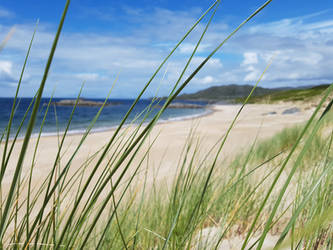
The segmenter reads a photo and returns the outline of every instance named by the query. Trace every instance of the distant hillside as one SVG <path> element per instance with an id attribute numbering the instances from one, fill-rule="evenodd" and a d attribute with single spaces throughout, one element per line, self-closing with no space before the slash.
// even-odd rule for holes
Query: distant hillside
<path id="1" fill-rule="evenodd" d="M 310 101 L 319 96 L 331 85 L 327 84 L 322 84 L 324 85 L 319 85 L 314 87 L 310 87 L 305 89 L 293 89 L 285 90 L 259 96 L 256 96 L 250 99 L 249 103 L 272 103 L 282 101 L 286 102 L 291 101 L 289 102 L 296 101 Z M 245 99 L 243 98 L 236 98 L 236 102 L 241 102 Z"/>
<path id="2" fill-rule="evenodd" d="M 234 85 L 217 86 L 211 87 L 197 92 L 192 94 L 183 94 L 177 97 L 177 99 L 188 100 L 197 100 L 218 101 L 222 101 L 245 97 L 249 94 L 253 87 L 254 86 L 248 85 L 238 85 L 232 84 Z M 289 88 L 277 88 L 273 89 L 267 88 L 257 87 L 253 95 L 254 96 L 260 96 L 264 95 L 271 94 L 278 91 L 286 90 Z"/>

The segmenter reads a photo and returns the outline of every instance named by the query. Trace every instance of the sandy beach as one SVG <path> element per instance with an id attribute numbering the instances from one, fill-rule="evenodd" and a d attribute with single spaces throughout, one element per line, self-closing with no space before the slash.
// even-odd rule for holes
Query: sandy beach
<path id="1" fill-rule="evenodd" d="M 214 111 L 209 114 L 201 117 L 179 121 L 175 121 L 157 124 L 152 131 L 142 151 L 145 152 L 145 148 L 156 138 L 156 140 L 149 153 L 148 162 L 148 173 L 160 179 L 167 179 L 174 176 L 179 158 L 182 150 L 189 136 L 191 130 L 194 129 L 195 132 L 193 137 L 200 140 L 201 153 L 204 153 L 211 149 L 216 142 L 225 134 L 241 105 L 215 105 L 210 108 Z M 260 104 L 253 104 L 245 107 L 230 134 L 221 155 L 222 158 L 230 159 L 243 149 L 247 148 L 252 144 L 256 137 L 259 140 L 270 137 L 284 128 L 303 122 L 309 118 L 311 110 L 297 112 L 290 114 L 282 114 L 282 112 L 295 106 L 288 104 L 276 104 L 272 105 Z M 44 180 L 52 167 L 55 159 L 60 139 L 56 136 L 46 136 L 41 138 L 36 159 L 36 164 L 33 174 L 33 182 L 35 186 L 43 180 Z M 88 158 L 108 143 L 115 130 L 93 133 L 89 135 L 72 162 L 70 172 L 74 173 Z M 64 165 L 74 151 L 83 136 L 78 134 L 67 136 L 62 152 L 62 157 L 60 163 L 60 167 Z M 31 164 L 34 148 L 37 138 L 32 138 L 30 144 L 25 160 L 23 171 L 23 175 L 28 174 Z M 4 179 L 4 189 L 11 183 L 11 179 L 17 159 L 12 157 Z M 22 139 L 14 147 L 13 155 L 18 156 L 22 143 Z M 134 131 L 134 126 L 127 129 L 128 134 Z M 137 163 L 142 158 L 143 152 L 136 159 Z M 89 172 L 89 165 L 85 171 Z M 112 155 L 112 148 L 109 154 Z"/>
<path id="2" fill-rule="evenodd" d="M 139 164 L 144 159 L 134 184 L 134 192 L 140 190 L 146 173 L 147 177 L 148 189 L 153 183 L 164 189 L 170 188 L 176 174 L 178 164 L 184 145 L 192 139 L 193 144 L 199 143 L 200 150 L 196 154 L 203 157 L 216 143 L 221 141 L 241 106 L 237 105 L 215 105 L 210 108 L 212 112 L 201 117 L 177 121 L 160 123 L 155 126 L 133 162 L 123 181 L 127 180 Z M 230 134 L 219 158 L 219 161 L 230 160 L 243 150 L 248 149 L 255 140 L 259 141 L 272 136 L 283 129 L 306 121 L 312 113 L 311 109 L 304 110 L 300 109 L 294 113 L 284 114 L 286 110 L 296 107 L 292 104 L 276 104 L 272 105 L 262 104 L 253 104 L 245 107 Z M 71 164 L 68 179 L 80 169 L 85 179 L 90 174 L 103 148 L 114 134 L 115 130 L 89 134 Z M 35 189 L 33 193 L 38 192 L 39 187 L 48 176 L 53 166 L 61 138 L 56 136 L 42 136 L 40 142 L 33 172 L 32 185 Z M 79 133 L 67 136 L 62 150 L 59 168 L 63 168 L 77 147 L 82 137 Z M 19 140 L 16 144 L 3 181 L 3 194 L 8 192 L 21 146 L 23 140 Z M 29 174 L 37 138 L 32 138 L 25 160 L 22 172 L 23 177 Z M 67 195 L 61 204 L 68 204 L 61 207 L 64 213 L 67 206 L 71 206 L 77 191 L 79 180 L 70 184 L 68 191 L 73 195 Z M 103 161 L 93 180 L 92 184 L 96 183 L 98 177 L 102 175 L 108 160 L 112 159 L 117 149 L 118 141 L 116 141 L 115 146 L 110 149 L 107 156 Z M 120 144 L 125 146 L 136 126 L 123 128 L 120 134 L 126 134 L 120 137 Z M 242 240 L 234 239 L 230 242 L 224 240 L 221 245 L 227 249 L 233 249 L 232 245 L 239 245 Z M 27 185 L 23 184 L 21 188 L 21 198 L 27 197 Z M 113 177 L 117 178 L 126 164 L 122 165 Z M 155 139 L 148 156 L 144 154 Z M 273 244 L 275 240 L 269 240 L 264 244 Z M 100 199 L 104 198 L 108 193 L 101 193 Z M 93 184 L 87 190 L 89 194 L 93 189 Z M 89 196 L 85 195 L 82 200 L 87 200 Z M 37 214 L 35 208 L 32 214 Z M 97 152 L 97 156 L 90 159 Z"/>

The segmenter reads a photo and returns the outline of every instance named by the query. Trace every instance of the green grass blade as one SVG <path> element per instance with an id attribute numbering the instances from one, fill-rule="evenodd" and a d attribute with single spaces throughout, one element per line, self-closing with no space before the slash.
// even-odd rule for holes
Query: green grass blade
<path id="1" fill-rule="evenodd" d="M 36 119 L 38 110 L 46 81 L 53 58 L 58 42 L 59 38 L 65 18 L 70 1 L 71 0 L 67 0 L 67 1 L 63 15 L 61 19 L 59 27 L 55 38 L 52 47 L 45 69 L 42 81 L 41 82 L 40 87 L 31 115 L 30 119 L 25 136 L 23 142 L 22 148 L 19 156 L 17 165 L 14 174 L 12 182 L 6 202 L 5 208 L 3 212 L 3 215 L 1 219 L 0 228 L 0 241 L 2 241 L 5 231 L 4 233 L 5 226 L 7 222 L 8 216 L 9 211 L 12 204 L 15 190 L 17 185 L 18 177 L 21 171 L 24 159 L 28 146 L 32 132 Z"/>
<path id="2" fill-rule="evenodd" d="M 159 112 L 153 119 L 145 128 L 132 145 L 122 156 L 114 167 L 110 175 L 109 180 L 120 166 L 122 163 L 141 140 L 143 138 L 144 138 L 148 131 L 150 131 L 152 127 L 157 121 L 160 116 L 171 102 L 180 92 L 191 80 L 201 69 L 208 61 L 222 46 L 228 40 L 242 27 L 272 1 L 270 0 L 263 5 L 251 15 L 234 30 L 217 48 L 213 51 L 185 81 L 179 89 L 168 99 Z M 105 156 L 107 149 L 105 149 L 105 153 L 103 153 L 91 174 L 88 181 L 83 189 L 79 198 L 79 202 L 80 201 L 86 189 L 89 184 L 92 177 Z M 61 242 L 68 227 L 70 223 L 69 220 L 65 227 L 59 242 L 58 245 Z M 107 147 L 108 148 L 111 144 L 113 140 L 115 135 L 114 135 Z M 73 210 L 70 216 L 72 218 L 74 215 L 75 210 Z M 102 186 L 103 189 L 108 182 L 105 182 Z M 116 134 L 118 132 L 119 126 L 115 133 Z M 73 206 L 76 210 L 77 205 Z"/>
<path id="3" fill-rule="evenodd" d="M 93 229 L 97 223 L 105 207 L 110 199 L 114 194 L 114 189 L 115 191 L 118 186 L 120 182 L 120 181 L 126 172 L 126 170 L 131 164 L 135 157 L 135 156 L 141 147 L 144 141 L 142 141 L 135 152 L 134 153 L 121 175 L 117 180 L 111 191 L 109 193 L 105 199 L 105 200 L 94 219 L 93 223 L 90 226 L 90 228 L 81 245 L 81 249 L 84 249 L 84 247 L 89 238 L 91 233 Z M 127 185 L 126 189 L 126 191 L 129 186 L 129 185 L 133 180 L 143 161 L 147 156 L 153 144 L 151 144 L 148 149 L 145 153 L 137 167 L 134 174 L 131 176 L 130 180 Z M 113 213 L 114 215 L 116 211 L 116 210 L 119 205 L 119 202 L 115 209 Z M 109 220 L 108 224 L 110 223 L 113 217 L 113 215 L 112 215 Z M 123 192 L 121 199 L 125 193 Z M 155 139 L 153 143 L 155 142 L 156 138 Z"/>
<path id="4" fill-rule="evenodd" d="M 208 9 L 197 21 L 187 32 L 183 37 L 176 45 L 168 55 L 159 66 L 135 100 L 123 118 L 113 135 L 106 147 L 100 158 L 92 171 L 89 177 L 78 198 L 77 202 L 79 203 L 81 200 L 83 196 L 85 191 L 94 175 L 100 165 L 111 145 L 113 143 L 119 132 L 125 123 L 130 114 L 133 110 L 139 100 L 151 83 L 157 74 L 166 62 L 180 45 L 185 39 L 193 30 L 198 24 L 220 0 L 217 0 L 213 5 L 208 8 Z M 65 226 L 65 231 L 66 231 L 70 224 L 70 220 Z M 72 211 L 70 218 L 73 216 L 75 211 Z M 64 235 L 63 234 L 60 238 L 60 243 L 62 240 Z M 151 125 L 146 126 L 150 128 Z M 149 131 L 149 128 L 145 130 L 145 133 L 148 129 Z"/>
<path id="5" fill-rule="evenodd" d="M 57 45 L 68 8 L 70 1 L 71 0 L 67 0 L 66 6 L 61 19 L 60 24 L 55 37 L 52 47 L 45 69 L 43 77 L 41 82 L 39 91 L 34 105 L 25 136 L 14 174 L 12 182 L 3 213 L 1 220 L 0 227 L 0 241 L 2 241 L 5 232 L 4 230 L 6 226 L 7 221 L 10 208 L 12 204 L 15 191 L 17 185 L 18 177 L 22 169 L 23 163 L 28 146 L 34 125 L 36 120 L 37 114 L 45 84 L 48 76 L 49 71 Z"/>
<path id="6" fill-rule="evenodd" d="M 49 200 L 51 199 L 53 194 L 56 190 L 58 186 L 61 182 L 63 178 L 66 174 L 71 164 L 71 163 L 77 154 L 91 130 L 95 124 L 103 109 L 104 108 L 108 98 L 111 93 L 111 91 L 110 91 L 105 101 L 99 110 L 83 135 L 79 143 L 75 149 L 73 153 L 67 162 L 66 166 L 64 168 L 60 174 L 56 182 L 52 187 L 49 192 L 47 197 L 44 198 L 44 203 L 37 216 L 31 228 L 30 232 L 24 245 L 28 244 L 33 231 L 36 227 L 41 218 L 44 211 L 44 209 Z"/>
<path id="7" fill-rule="evenodd" d="M 327 106 L 320 117 L 320 121 L 325 115 L 327 115 L 330 110 L 331 110 L 333 103 L 333 99 L 332 99 Z"/>
<path id="8" fill-rule="evenodd" d="M 46 119 L 48 112 L 53 97 L 53 93 L 47 105 L 43 119 L 41 124 L 39 133 L 37 139 L 36 144 L 33 155 L 32 162 L 30 169 L 30 171 L 28 183 L 27 200 L 26 215 L 27 216 L 26 221 L 26 230 L 27 236 L 29 233 L 29 229 L 30 205 L 30 199 L 32 183 L 33 170 L 36 163 L 35 162 L 36 157 L 37 155 L 37 151 L 41 136 Z"/>
<path id="9" fill-rule="evenodd" d="M 200 37 L 190 57 L 188 61 L 176 83 L 171 93 L 172 96 L 172 94 L 176 89 L 178 85 L 186 71 L 192 59 L 197 51 L 197 50 L 209 27 L 215 15 L 220 3 L 220 1 L 219 1 L 214 10 L 208 22 L 205 27 L 205 28 Z M 166 239 L 162 248 L 163 250 L 167 247 L 168 241 L 169 241 L 174 229 L 180 213 L 182 205 L 181 207 L 180 205 L 179 210 L 178 210 L 173 223 L 166 238 Z"/>
<path id="10" fill-rule="evenodd" d="M 250 93 L 238 111 L 232 122 L 227 130 L 227 131 L 220 145 L 216 154 L 213 162 L 209 170 L 209 172 L 203 188 L 202 190 L 201 197 L 199 201 L 196 205 L 192 212 L 191 216 L 189 217 L 190 219 L 187 224 L 186 228 L 188 228 L 192 222 L 195 217 L 195 215 L 200 207 L 203 201 L 204 196 L 207 190 L 211 177 L 216 166 L 217 161 L 220 154 L 231 131 L 238 118 L 248 101 L 251 97 L 254 91 L 261 80 L 268 69 L 270 67 L 271 63 L 269 63 L 266 67 L 264 71 L 252 89 Z"/>
<path id="11" fill-rule="evenodd" d="M 52 184 L 53 178 L 55 174 L 60 157 L 62 148 L 64 144 L 66 136 L 70 126 L 74 114 L 77 107 L 80 96 L 84 85 L 82 85 L 77 98 L 74 106 L 71 113 L 66 126 L 62 139 L 59 145 L 58 144 L 58 149 L 57 154 L 52 167 L 50 177 L 49 175 L 49 180 L 45 195 L 43 204 L 44 204 L 43 208 L 45 208 L 45 206 L 47 203 L 46 201 L 49 194 L 49 190 L 50 190 Z M 35 239 L 35 244 L 37 244 L 39 237 L 39 231 L 38 229 Z M 43 215 L 43 210 L 40 217 L 40 223 L 41 223 Z M 56 117 L 56 121 L 57 123 L 57 119 Z M 56 116 L 56 111 L 55 114 Z M 59 137 L 59 132 L 58 135 Z M 59 139 L 58 142 L 59 144 Z"/>
<path id="12" fill-rule="evenodd" d="M 310 144 L 312 141 L 314 136 L 318 130 L 321 123 L 321 121 L 317 122 L 315 127 L 311 135 L 308 139 L 306 143 L 298 157 L 283 187 L 273 208 L 260 239 L 257 249 L 260 249 L 262 246 L 269 229 L 269 225 L 272 221 L 279 205 L 280 204 L 284 194 L 290 182 L 292 177 L 301 161 L 305 153 L 310 146 Z M 301 135 L 294 146 L 283 165 L 278 175 L 274 181 L 270 190 L 274 187 L 280 175 L 284 169 L 291 156 L 294 152 L 296 148 L 305 134 L 313 120 L 315 116 L 319 111 L 319 110 L 327 98 L 329 94 L 333 91 L 333 83 L 327 90 L 321 101 L 303 130 Z M 270 192 L 267 193 L 270 194 Z"/>
<path id="13" fill-rule="evenodd" d="M 293 214 L 292 218 L 289 221 L 287 225 L 281 234 L 274 248 L 274 249 L 278 249 L 279 247 L 282 243 L 284 239 L 287 235 L 292 226 L 295 222 L 301 212 L 304 208 L 306 204 L 311 197 L 315 190 L 317 189 L 321 182 L 324 177 L 331 171 L 332 171 L 333 163 L 332 161 L 325 169 L 315 184 L 316 185 L 313 185 L 311 189 L 305 197 L 301 203 Z"/>
<path id="14" fill-rule="evenodd" d="M 26 55 L 23 65 L 18 83 L 18 84 L 13 102 L 9 120 L 8 122 L 7 129 L 6 139 L 4 147 L 2 161 L 1 165 L 1 169 L 0 184 L 2 183 L 2 179 L 4 174 L 6 170 L 6 166 L 5 162 L 7 151 L 8 144 L 13 120 L 16 106 L 16 103 L 21 84 L 25 70 L 26 66 L 30 53 L 33 42 L 36 32 L 38 24 L 38 21 L 37 23 L 31 39 Z"/>
<path id="15" fill-rule="evenodd" d="M 10 159 L 11 159 L 12 152 L 13 150 L 20 133 L 21 130 L 28 115 L 31 108 L 32 106 L 33 108 L 33 103 L 35 102 L 36 98 L 37 95 L 36 94 L 30 103 L 26 111 L 25 112 L 24 116 L 23 116 L 21 121 L 14 138 L 12 140 L 11 146 L 8 152 L 6 160 L 4 164 L 6 169 L 8 164 Z M 5 172 L 1 173 L 0 180 L 2 180 L 4 173 Z"/>

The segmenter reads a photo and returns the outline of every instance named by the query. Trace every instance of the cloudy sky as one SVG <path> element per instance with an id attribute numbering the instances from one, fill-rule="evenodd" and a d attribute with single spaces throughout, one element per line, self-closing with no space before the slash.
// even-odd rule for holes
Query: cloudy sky
<path id="1" fill-rule="evenodd" d="M 209 0 L 185 0 L 181 1 L 169 0 L 126 0 L 118 1 L 96 0 L 72 0 L 47 83 L 44 96 L 50 96 L 54 89 L 57 97 L 74 97 L 85 80 L 85 85 L 83 95 L 87 97 L 105 97 L 117 76 L 119 77 L 111 96 L 115 98 L 131 98 L 137 95 L 162 60 L 191 26 L 213 2 Z M 308 0 L 273 0 L 272 3 L 228 41 L 191 82 L 184 91 L 188 93 L 214 85 L 237 84 L 253 84 L 273 57 L 273 63 L 260 85 L 266 87 L 310 85 L 333 82 L 333 1 L 325 0 L 312 1 Z M 12 34 L 4 49 L 0 53 L 0 98 L 14 95 L 24 59 L 37 19 L 39 24 L 19 96 L 32 97 L 38 87 L 62 10 L 66 0 L 49 1 L 37 0 L 5 0 L 0 2 L 0 43 L 5 39 L 8 33 Z M 244 1 L 238 0 L 223 0 L 185 76 L 190 74 L 195 68 L 227 35 L 264 2 L 259 0 Z M 177 79 L 209 19 L 208 15 L 197 28 L 183 43 L 154 80 L 144 97 L 168 94 Z"/>

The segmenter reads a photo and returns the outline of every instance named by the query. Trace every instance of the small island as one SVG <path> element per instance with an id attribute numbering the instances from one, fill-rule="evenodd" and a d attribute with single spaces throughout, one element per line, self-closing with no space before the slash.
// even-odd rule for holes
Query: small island
<path id="1" fill-rule="evenodd" d="M 206 105 L 195 104 L 191 103 L 176 102 L 174 103 L 170 103 L 167 108 L 176 109 L 201 109 L 206 108 Z M 155 107 L 159 108 L 162 108 L 162 105 L 158 105 Z"/>
<path id="2" fill-rule="evenodd" d="M 103 105 L 105 103 L 101 101 L 96 101 L 88 100 L 80 98 L 78 101 L 77 105 L 79 106 L 94 107 L 99 107 Z M 52 102 L 53 105 L 60 106 L 74 106 L 76 102 L 76 99 L 65 99 L 56 102 Z M 117 105 L 120 103 L 106 102 L 104 106 Z"/>
<path id="3" fill-rule="evenodd" d="M 201 109 L 206 107 L 203 105 L 196 104 L 190 103 L 185 103 L 177 102 L 175 103 L 171 103 L 168 107 L 168 108 L 181 109 L 187 108 L 188 109 Z"/>

